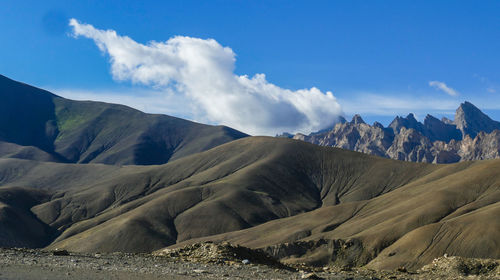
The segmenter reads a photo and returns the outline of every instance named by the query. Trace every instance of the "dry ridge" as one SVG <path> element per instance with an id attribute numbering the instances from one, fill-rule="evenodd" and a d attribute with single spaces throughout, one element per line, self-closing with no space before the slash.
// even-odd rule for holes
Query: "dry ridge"
<path id="1" fill-rule="evenodd" d="M 116 166 L 97 164 L 67 164 L 0 158 L 0 245 L 57 248 L 78 252 L 151 252 L 169 246 L 181 246 L 202 241 L 228 242 L 252 248 L 259 248 L 287 263 L 306 263 L 312 265 L 365 266 L 372 269 L 418 268 L 445 254 L 456 256 L 499 259 L 500 213 L 500 161 L 496 160 L 437 165 L 396 161 L 330 147 L 321 147 L 300 141 L 265 137 L 250 137 L 228 143 L 204 152 L 181 158 L 163 165 L 149 166 Z"/>
<path id="2" fill-rule="evenodd" d="M 92 101 L 76 101 L 63 98 L 41 89 L 17 82 L 0 75 L 0 158 L 12 158 L 69 163 L 98 163 L 122 165 L 127 164 L 145 165 L 160 164 L 209 149 L 224 143 L 247 136 L 246 134 L 224 126 L 211 126 L 193 122 L 170 116 L 157 114 L 147 114 L 126 106 Z"/>

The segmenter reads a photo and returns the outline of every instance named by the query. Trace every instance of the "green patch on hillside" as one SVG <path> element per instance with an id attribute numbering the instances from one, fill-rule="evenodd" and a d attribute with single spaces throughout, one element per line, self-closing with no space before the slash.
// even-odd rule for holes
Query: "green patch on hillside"
<path id="1" fill-rule="evenodd" d="M 87 116 L 76 114 L 75 114 L 66 108 L 56 108 L 57 125 L 59 130 L 61 132 L 75 129 L 83 124 L 88 121 L 88 120 Z"/>
<path id="2" fill-rule="evenodd" d="M 95 106 L 98 108 L 93 108 L 90 106 L 85 106 L 85 103 L 83 103 L 79 106 L 74 106 L 73 102 L 69 102 L 66 100 L 58 98 L 54 98 L 56 121 L 59 132 L 59 134 L 55 141 L 60 140 L 66 136 L 68 132 L 76 130 L 92 120 L 101 110 L 100 106 Z"/>

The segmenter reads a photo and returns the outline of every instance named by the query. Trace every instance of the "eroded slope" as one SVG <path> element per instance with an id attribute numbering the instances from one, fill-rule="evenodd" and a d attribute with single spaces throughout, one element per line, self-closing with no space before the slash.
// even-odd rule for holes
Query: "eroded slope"
<path id="1" fill-rule="evenodd" d="M 365 265 L 375 268 L 418 267 L 445 253 L 474 257 L 499 258 L 497 238 L 500 234 L 498 224 L 499 176 L 500 161 L 467 162 L 450 165 L 436 165 L 395 161 L 330 147 L 321 147 L 300 141 L 263 137 L 250 137 L 231 142 L 207 151 L 182 158 L 164 165 L 150 166 L 114 166 L 95 164 L 81 165 L 37 162 L 9 159 L 0 160 L 0 175 L 2 186 L 12 188 L 27 187 L 43 190 L 48 196 L 29 209 L 38 220 L 59 233 L 48 247 L 85 252 L 149 252 L 168 246 L 196 242 L 200 240 L 228 241 L 254 248 L 263 248 L 289 262 L 307 262 L 313 264 L 335 263 Z M 313 242 L 307 250 L 299 251 L 279 246 L 287 242 Z"/>

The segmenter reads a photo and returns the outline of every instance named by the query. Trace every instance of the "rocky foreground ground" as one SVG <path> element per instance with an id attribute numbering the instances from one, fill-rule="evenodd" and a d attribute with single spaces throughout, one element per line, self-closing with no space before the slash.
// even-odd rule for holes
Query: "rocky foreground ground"
<path id="1" fill-rule="evenodd" d="M 445 257 L 437 259 L 432 263 L 416 272 L 408 272 L 403 269 L 396 271 L 386 271 L 382 272 L 362 269 L 339 269 L 331 267 L 314 268 L 285 266 L 267 257 L 260 252 L 237 246 L 226 244 L 217 244 L 206 243 L 193 245 L 184 248 L 160 252 L 153 254 L 129 254 L 121 253 L 103 254 L 99 253 L 93 254 L 72 253 L 65 251 L 45 251 L 34 249 L 0 249 L 0 279 L 20 279 L 27 280 L 34 279 L 38 280 L 43 279 L 139 279 L 143 280 L 156 279 L 341 279 L 345 280 L 378 279 L 500 279 L 499 261 L 495 260 L 466 259 L 455 257 Z"/>

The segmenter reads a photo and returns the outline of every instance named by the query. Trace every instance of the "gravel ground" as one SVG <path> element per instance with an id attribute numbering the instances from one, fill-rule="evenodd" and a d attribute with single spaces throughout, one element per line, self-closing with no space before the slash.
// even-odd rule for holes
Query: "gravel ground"
<path id="1" fill-rule="evenodd" d="M 178 259 L 148 254 L 126 254 L 122 253 L 104 254 L 79 254 L 71 253 L 67 255 L 56 255 L 52 252 L 30 249 L 0 249 L 0 279 L 18 280 L 65 279 L 81 280 L 86 279 L 122 279 L 126 280 L 175 279 L 286 279 L 324 279 L 347 280 L 403 279 L 499 279 L 498 275 L 486 277 L 463 276 L 453 275 L 448 272 L 444 274 L 428 273 L 414 274 L 398 272 L 379 272 L 363 270 L 357 270 L 346 272 L 317 271 L 313 273 L 309 272 L 274 268 L 264 265 L 234 263 L 230 265 L 179 261 Z"/>
<path id="2" fill-rule="evenodd" d="M 51 252 L 29 249 L 0 249 L 0 279 L 21 279 L 26 280 L 37 279 L 73 279 L 77 280 L 84 279 L 139 279 L 143 280 L 156 279 L 302 279 L 307 273 L 274 268 L 262 265 L 242 264 L 233 265 L 217 264 L 208 264 L 181 262 L 169 258 L 144 254 L 125 254 L 121 253 L 105 254 L 72 254 L 65 256 L 56 256 Z M 327 279 L 373 279 L 370 277 L 360 277 L 345 275 L 336 275 L 324 272 L 315 274 Z"/>

